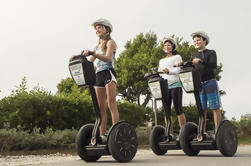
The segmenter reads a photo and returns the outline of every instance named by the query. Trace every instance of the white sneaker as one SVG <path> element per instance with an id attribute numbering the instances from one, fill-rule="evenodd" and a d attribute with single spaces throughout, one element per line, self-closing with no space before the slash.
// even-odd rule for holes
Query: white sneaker
<path id="1" fill-rule="evenodd" d="M 107 135 L 103 135 L 101 136 L 102 144 L 106 144 L 107 142 Z"/>

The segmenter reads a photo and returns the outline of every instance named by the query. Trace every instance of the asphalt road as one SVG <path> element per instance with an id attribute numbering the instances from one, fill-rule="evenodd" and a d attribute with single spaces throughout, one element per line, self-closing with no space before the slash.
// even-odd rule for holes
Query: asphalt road
<path id="1" fill-rule="evenodd" d="M 167 152 L 164 156 L 157 156 L 150 150 L 138 150 L 138 151 L 135 157 L 131 162 L 127 163 L 119 163 L 114 160 L 111 156 L 105 156 L 100 159 L 96 162 L 92 163 L 87 163 L 79 159 L 71 161 L 63 162 L 60 163 L 42 164 L 38 166 L 87 166 L 85 165 L 92 166 L 108 165 L 107 166 L 122 164 L 120 165 L 141 166 L 173 166 L 171 165 L 180 166 L 214 166 L 218 165 L 223 166 L 251 166 L 251 146 L 239 146 L 236 155 L 233 157 L 223 157 L 219 151 L 201 151 L 198 156 L 192 157 L 187 156 L 180 150 L 171 150 Z"/>

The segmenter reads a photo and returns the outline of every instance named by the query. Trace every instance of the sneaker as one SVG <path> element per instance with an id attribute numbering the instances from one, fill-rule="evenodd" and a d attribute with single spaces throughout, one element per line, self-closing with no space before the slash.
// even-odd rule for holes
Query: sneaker
<path id="1" fill-rule="evenodd" d="M 107 135 L 102 135 L 101 138 L 102 144 L 106 144 L 107 142 Z"/>
<path id="2" fill-rule="evenodd" d="M 214 140 L 215 138 L 215 136 L 209 132 L 204 132 L 203 135 L 198 136 L 192 140 L 195 141 L 199 141 L 200 142 L 204 140 Z"/>
<path id="3" fill-rule="evenodd" d="M 214 134 L 210 132 L 206 132 L 204 133 L 206 137 L 206 139 L 211 140 L 215 140 L 215 134 Z"/>
<path id="4" fill-rule="evenodd" d="M 202 135 L 198 135 L 197 137 L 192 140 L 195 141 L 201 142 L 205 139 L 204 138 Z"/>
<path id="5" fill-rule="evenodd" d="M 173 133 L 169 135 L 172 137 L 172 140 L 177 140 L 178 139 L 179 141 L 179 135 L 175 133 Z"/>

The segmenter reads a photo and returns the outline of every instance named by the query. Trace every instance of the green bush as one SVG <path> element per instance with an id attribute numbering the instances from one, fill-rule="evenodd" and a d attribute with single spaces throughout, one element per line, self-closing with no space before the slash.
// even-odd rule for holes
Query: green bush
<path id="1" fill-rule="evenodd" d="M 251 119 L 249 119 L 241 118 L 240 121 L 235 121 L 237 120 L 233 118 L 231 121 L 234 125 L 236 127 L 237 135 L 238 133 L 239 143 L 244 144 L 246 144 L 251 143 Z"/>
<path id="2" fill-rule="evenodd" d="M 133 103 L 127 102 L 122 103 L 118 102 L 118 107 L 120 118 L 121 120 L 125 120 L 129 123 L 135 127 L 136 127 L 143 124 L 144 122 L 145 108 L 143 106 L 139 106 L 139 105 Z M 111 123 L 111 120 L 110 121 Z"/>
<path id="3" fill-rule="evenodd" d="M 53 95 L 46 91 L 36 86 L 33 90 L 29 91 L 26 90 L 26 80 L 27 79 L 23 78 L 22 82 L 17 89 L 11 95 L 0 100 L 0 128 L 3 128 L 3 124 L 8 123 L 10 124 L 10 128 L 15 128 L 18 126 L 22 126 L 25 130 L 32 131 L 34 127 L 39 128 L 43 133 L 47 128 L 51 128 L 54 130 L 61 130 L 74 128 L 79 129 L 82 125 L 95 122 L 95 116 L 94 109 L 91 97 L 87 89 L 79 89 L 76 85 L 72 80 L 68 78 L 62 81 L 58 86 L 59 90 L 57 94 Z M 120 115 L 120 120 L 125 120 L 132 124 L 135 127 L 143 124 L 144 120 L 145 108 L 136 104 L 127 102 L 122 103 L 118 102 L 118 107 Z M 107 109 L 108 115 L 108 126 L 111 126 L 111 117 Z"/>
<path id="4" fill-rule="evenodd" d="M 139 145 L 140 145 L 144 146 L 149 145 L 149 139 L 152 128 L 150 127 L 139 127 L 135 129 L 137 130 L 136 131 Z"/>
<path id="5" fill-rule="evenodd" d="M 20 127 L 16 128 L 9 128 L 9 126 L 6 126 L 2 129 L 0 129 L 0 154 L 5 152 L 12 151 L 23 151 L 46 150 L 52 150 L 54 149 L 58 150 L 63 149 L 68 150 L 75 151 L 75 139 L 78 131 L 74 129 L 56 130 L 50 129 L 52 128 L 47 128 L 43 134 L 41 131 L 41 129 L 36 127 L 30 132 Z M 141 127 L 137 127 L 136 131 L 138 138 L 139 145 L 146 145 L 150 144 L 148 142 L 151 129 L 149 128 Z"/>
<path id="6" fill-rule="evenodd" d="M 85 123 L 89 123 L 95 121 L 94 113 L 91 101 L 85 99 L 79 100 L 76 102 L 67 97 L 56 96 L 46 93 L 34 92 L 36 93 L 24 93 L 18 94 L 11 96 L 5 98 L 0 101 L 0 128 L 2 128 L 2 125 L 7 122 L 10 123 L 10 127 L 14 128 L 18 126 L 18 125 L 22 126 L 26 129 L 31 131 L 35 126 L 39 128 L 43 131 L 49 127 L 55 129 L 69 129 L 73 127 L 78 128 Z"/>
<path id="7" fill-rule="evenodd" d="M 47 128 L 44 133 L 41 133 L 40 129 L 35 127 L 32 131 L 33 132 L 30 132 L 19 127 L 18 129 L 5 127 L 6 128 L 0 129 L 0 151 L 2 152 L 6 151 L 21 150 L 31 150 L 52 149 L 73 149 L 75 146 L 75 139 L 77 132 L 78 131 L 74 129 L 58 130 L 54 131 L 50 128 Z"/>
<path id="8" fill-rule="evenodd" d="M 195 105 L 188 105 L 190 106 L 186 106 L 182 107 L 184 113 L 186 117 L 186 121 L 189 122 L 193 122 L 197 124 L 198 124 L 199 116 L 197 108 Z M 214 127 L 213 113 L 212 111 L 208 111 L 207 114 L 207 130 L 214 130 L 215 126 Z M 172 108 L 171 113 L 173 124 L 174 131 L 178 132 L 179 130 L 179 126 L 177 116 L 175 112 L 174 108 Z M 164 116 L 165 116 L 163 106 L 162 108 L 158 109 L 157 116 L 158 124 L 165 125 Z M 153 113 L 152 109 L 148 109 L 146 112 L 147 115 L 149 115 L 148 119 L 150 119 L 154 120 L 154 111 Z M 225 112 L 223 111 L 222 110 L 223 119 L 225 119 L 225 115 L 224 117 Z"/>

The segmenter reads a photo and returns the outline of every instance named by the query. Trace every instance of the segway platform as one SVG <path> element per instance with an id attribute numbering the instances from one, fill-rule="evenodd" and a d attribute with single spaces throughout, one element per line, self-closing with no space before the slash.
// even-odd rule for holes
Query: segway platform
<path id="1" fill-rule="evenodd" d="M 172 137 L 170 134 L 170 127 L 171 123 L 170 118 L 170 112 L 169 114 L 167 110 L 165 110 L 165 115 L 167 120 L 167 125 L 166 127 L 160 126 L 162 125 L 155 126 L 151 132 L 150 137 L 150 145 L 153 152 L 157 155 L 163 155 L 169 150 L 176 150 L 181 149 L 179 141 L 175 139 L 172 139 Z M 148 85 L 153 96 L 156 100 L 162 100 L 162 104 L 164 105 L 163 100 L 161 99 L 166 99 L 168 87 L 167 80 L 165 80 L 158 74 L 163 74 L 163 72 L 157 72 L 151 71 L 151 75 L 147 76 L 148 81 Z"/>

